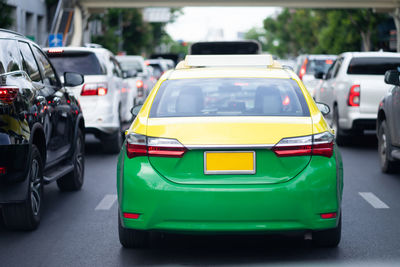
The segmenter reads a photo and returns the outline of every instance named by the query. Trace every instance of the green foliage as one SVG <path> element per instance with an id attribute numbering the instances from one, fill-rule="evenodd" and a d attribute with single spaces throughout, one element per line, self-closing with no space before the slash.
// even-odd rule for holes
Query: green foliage
<path id="1" fill-rule="evenodd" d="M 265 35 L 254 35 L 254 28 L 247 33 L 246 38 L 250 39 L 257 38 L 259 41 L 264 39 L 263 44 L 264 51 L 284 57 L 287 56 L 295 56 L 305 53 L 319 53 L 336 54 L 347 51 L 356 51 L 362 48 L 367 51 L 373 49 L 377 46 L 377 26 L 388 18 L 388 15 L 377 14 L 369 9 L 336 10 L 310 9 L 290 9 L 284 8 L 281 13 L 274 18 L 270 17 L 264 20 Z"/>
<path id="2" fill-rule="evenodd" d="M 6 0 L 0 0 L 0 28 L 9 28 L 13 23 L 13 17 L 12 19 L 11 14 L 12 8 L 8 5 L 6 4 Z"/>
<path id="3" fill-rule="evenodd" d="M 94 43 L 98 43 L 115 53 L 119 51 L 119 44 L 122 43 L 122 50 L 129 54 L 149 54 L 153 52 L 155 48 L 159 45 L 167 34 L 164 30 L 166 23 L 150 23 L 143 21 L 142 13 L 140 9 L 130 8 L 132 9 L 121 9 L 111 8 L 103 17 L 95 16 L 91 19 L 100 19 L 103 24 L 103 30 L 104 34 L 101 36 L 92 36 L 92 40 Z M 171 21 L 175 19 L 180 13 L 180 9 L 171 9 L 172 15 Z M 122 27 L 122 36 L 120 33 L 120 24 Z"/>

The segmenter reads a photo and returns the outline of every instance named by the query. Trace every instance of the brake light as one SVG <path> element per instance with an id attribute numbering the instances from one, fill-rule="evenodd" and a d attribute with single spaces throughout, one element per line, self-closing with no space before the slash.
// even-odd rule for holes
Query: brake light
<path id="1" fill-rule="evenodd" d="M 133 133 L 126 135 L 126 146 L 128 159 L 139 156 L 167 157 L 182 158 L 187 149 L 177 140 L 175 139 L 162 138 L 150 137 L 138 134 Z"/>
<path id="2" fill-rule="evenodd" d="M 64 52 L 64 49 L 60 48 L 52 48 L 47 51 L 49 54 L 59 54 Z"/>
<path id="3" fill-rule="evenodd" d="M 136 83 L 137 88 L 143 88 L 144 84 L 142 80 L 137 80 Z"/>
<path id="4" fill-rule="evenodd" d="M 353 85 L 350 89 L 348 101 L 348 105 L 351 106 L 360 106 L 360 85 Z"/>
<path id="5" fill-rule="evenodd" d="M 329 132 L 324 132 L 319 134 L 300 137 L 288 138 L 283 139 L 271 149 L 275 152 L 274 153 L 279 157 L 300 156 L 309 156 L 313 155 L 317 156 L 322 156 L 330 158 L 333 153 L 333 146 L 334 136 Z"/>
<path id="6" fill-rule="evenodd" d="M 5 175 L 6 173 L 6 169 L 7 171 L 6 167 L 0 167 L 0 175 Z"/>
<path id="7" fill-rule="evenodd" d="M 138 219 L 140 216 L 140 214 L 136 213 L 123 213 L 124 218 L 131 219 Z"/>
<path id="8" fill-rule="evenodd" d="M 10 86 L 12 87 L 0 87 L 0 101 L 5 103 L 9 104 L 13 102 L 17 96 L 18 92 L 19 89 L 16 87 Z"/>
<path id="9" fill-rule="evenodd" d="M 308 62 L 308 59 L 305 59 L 303 65 L 302 65 L 299 73 L 299 77 L 302 81 L 304 75 L 306 74 L 306 70 Z"/>
<path id="10" fill-rule="evenodd" d="M 87 83 L 82 86 L 81 96 L 93 96 L 95 95 L 102 96 L 106 95 L 108 91 L 107 86 L 107 84 L 102 83 L 96 84 L 98 83 Z"/>

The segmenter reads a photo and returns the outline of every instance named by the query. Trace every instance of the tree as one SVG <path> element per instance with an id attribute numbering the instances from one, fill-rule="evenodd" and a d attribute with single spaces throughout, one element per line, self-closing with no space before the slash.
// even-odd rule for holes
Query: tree
<path id="1" fill-rule="evenodd" d="M 13 23 L 13 17 L 12 19 L 11 14 L 12 8 L 8 5 L 6 4 L 6 0 L 0 0 L 0 28 L 9 28 Z"/>

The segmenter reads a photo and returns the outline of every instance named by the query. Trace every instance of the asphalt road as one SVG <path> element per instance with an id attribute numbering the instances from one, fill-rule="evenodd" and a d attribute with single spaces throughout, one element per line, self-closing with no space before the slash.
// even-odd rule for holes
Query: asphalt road
<path id="1" fill-rule="evenodd" d="M 122 248 L 118 240 L 116 191 L 115 183 L 117 156 L 100 153 L 100 144 L 91 138 L 86 146 L 86 155 L 85 183 L 81 191 L 70 193 L 60 193 L 55 183 L 45 187 L 45 205 L 43 211 L 42 222 L 38 230 L 31 232 L 11 232 L 0 225 L 0 266 L 121 266 L 144 265 L 257 265 L 275 264 L 311 266 L 332 265 L 371 266 L 400 265 L 400 175 L 384 175 L 380 172 L 375 138 L 371 136 L 355 140 L 352 145 L 341 149 L 344 162 L 345 180 L 343 208 L 343 223 L 342 242 L 337 249 L 316 249 L 307 241 L 294 237 L 241 235 L 237 236 L 191 236 L 169 235 L 152 239 L 151 248 L 140 250 L 131 250 Z"/>

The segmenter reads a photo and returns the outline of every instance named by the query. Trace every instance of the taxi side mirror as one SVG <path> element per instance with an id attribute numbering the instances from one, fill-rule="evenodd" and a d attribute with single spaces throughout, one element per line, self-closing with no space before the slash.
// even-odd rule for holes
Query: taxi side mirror
<path id="1" fill-rule="evenodd" d="M 131 113 L 133 116 L 133 118 L 137 118 L 136 117 L 140 111 L 143 105 L 141 104 L 139 105 L 137 105 L 131 108 Z"/>
<path id="2" fill-rule="evenodd" d="M 328 105 L 324 104 L 325 103 L 316 102 L 316 104 L 321 113 L 325 116 L 329 114 L 330 113 L 330 109 Z"/>

